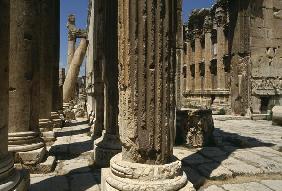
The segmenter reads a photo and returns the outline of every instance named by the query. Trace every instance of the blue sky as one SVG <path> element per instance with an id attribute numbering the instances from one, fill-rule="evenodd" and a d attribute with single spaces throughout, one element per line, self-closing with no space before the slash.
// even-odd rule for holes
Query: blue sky
<path id="1" fill-rule="evenodd" d="M 75 14 L 76 16 L 76 23 L 77 27 L 82 28 L 86 28 L 87 19 L 88 1 L 89 0 L 61 0 L 61 13 L 60 17 L 61 27 L 61 31 L 60 38 L 61 36 L 60 45 L 60 67 L 66 67 L 67 63 L 67 31 L 66 26 L 67 20 L 67 16 L 70 14 Z M 183 0 L 183 15 L 184 23 L 188 18 L 189 14 L 190 14 L 192 9 L 197 8 L 210 7 L 212 4 L 214 0 Z M 83 66 L 81 69 L 81 74 L 83 74 L 84 68 Z"/>

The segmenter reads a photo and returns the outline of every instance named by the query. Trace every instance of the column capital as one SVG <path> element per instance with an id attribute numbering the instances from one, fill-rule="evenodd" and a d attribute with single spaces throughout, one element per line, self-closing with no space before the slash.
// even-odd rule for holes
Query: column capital
<path id="1" fill-rule="evenodd" d="M 76 15 L 71 14 L 68 17 L 67 27 L 68 29 L 68 40 L 71 41 L 75 40 L 77 38 L 86 38 L 87 36 L 87 31 L 83 29 L 80 29 L 76 28 L 75 21 L 76 21 L 75 16 Z"/>
<path id="2" fill-rule="evenodd" d="M 203 33 L 202 34 L 203 31 L 201 29 L 195 28 L 193 31 L 194 38 L 196 39 L 197 38 L 201 38 L 201 37 Z"/>

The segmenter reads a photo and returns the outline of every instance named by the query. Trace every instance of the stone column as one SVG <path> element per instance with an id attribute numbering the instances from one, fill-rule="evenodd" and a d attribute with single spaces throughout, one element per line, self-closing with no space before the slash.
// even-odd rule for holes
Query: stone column
<path id="1" fill-rule="evenodd" d="M 181 162 L 176 160 L 173 156 L 174 129 L 175 111 L 175 73 L 176 67 L 175 46 L 176 41 L 175 36 L 176 28 L 175 23 L 176 5 L 177 1 L 165 1 L 159 0 L 153 1 L 149 0 L 137 1 L 122 0 L 118 1 L 119 7 L 119 19 L 122 30 L 120 30 L 119 39 L 121 42 L 128 38 L 130 40 L 125 42 L 129 48 L 129 54 L 119 60 L 119 90 L 128 96 L 127 98 L 119 97 L 124 100 L 120 104 L 122 118 L 122 144 L 123 146 L 122 153 L 112 157 L 110 170 L 104 170 L 102 174 L 102 190 L 108 191 L 113 190 L 127 191 L 136 190 L 146 190 L 159 191 L 178 190 L 182 189 L 188 191 L 190 188 L 184 188 L 187 183 L 187 178 L 185 174 L 181 169 Z M 129 76 L 125 78 L 124 74 Z M 124 117 L 124 111 L 127 112 Z"/>
<path id="2" fill-rule="evenodd" d="M 104 26 L 103 30 L 106 35 L 103 36 L 103 49 L 97 51 L 102 51 L 105 56 L 104 68 L 105 68 L 104 78 L 105 88 L 105 115 L 104 122 L 105 132 L 101 138 L 97 139 L 94 143 L 94 160 L 95 164 L 101 167 L 108 167 L 110 164 L 110 159 L 115 155 L 121 152 L 121 143 L 119 138 L 118 117 L 118 98 L 119 100 L 118 91 L 118 1 L 107 0 L 103 0 L 102 5 L 105 11 L 104 14 Z"/>
<path id="3" fill-rule="evenodd" d="M 202 61 L 202 53 L 201 38 L 201 34 L 202 34 L 200 29 L 196 29 L 194 30 L 195 42 L 195 81 L 195 89 L 196 91 L 200 91 L 201 89 L 201 81 L 200 68 L 200 64 Z"/>
<path id="4" fill-rule="evenodd" d="M 72 14 L 68 16 L 68 22 L 67 26 L 68 30 L 68 59 L 67 57 L 68 67 L 69 67 L 72 61 L 75 51 L 76 39 L 76 34 L 72 31 L 76 30 L 75 23 L 75 15 L 72 15 Z"/>
<path id="5" fill-rule="evenodd" d="M 40 13 L 40 1 L 36 0 L 25 1 L 19 0 L 11 1 L 11 15 L 12 15 L 10 23 L 11 28 L 10 35 L 10 61 L 9 84 L 9 135 L 9 151 L 18 153 L 16 158 L 20 157 L 22 161 L 30 164 L 34 164 L 40 162 L 44 156 L 46 151 L 44 141 L 40 138 L 39 123 L 39 88 L 40 80 L 39 76 L 40 46 Z M 30 157 L 27 157 L 30 152 Z M 37 152 L 39 154 L 33 154 Z"/>
<path id="6" fill-rule="evenodd" d="M 211 40 L 212 32 L 212 22 L 211 15 L 210 17 L 209 15 L 205 17 L 204 27 L 205 41 L 205 51 L 204 55 L 205 59 L 205 72 L 204 85 L 204 89 L 207 90 L 211 90 L 212 88 L 212 77 L 210 68 L 211 64 L 212 56 L 212 38 Z"/>
<path id="7" fill-rule="evenodd" d="M 21 190 L 26 191 L 29 186 L 29 180 L 24 178 L 23 174 L 22 174 L 14 169 L 14 162 L 12 156 L 8 152 L 8 120 L 9 98 L 9 34 L 10 26 L 9 28 L 10 22 L 10 0 L 0 0 L 0 22 L 1 26 L 0 35 L 0 70 L 0 127 L 0 184 L 0 190 L 6 191 L 9 190 Z"/>
<path id="8" fill-rule="evenodd" d="M 94 139 L 98 138 L 102 136 L 102 132 L 104 128 L 104 93 L 103 68 L 103 64 L 105 57 L 102 50 L 103 48 L 104 30 L 103 32 L 104 20 L 105 20 L 104 15 L 105 9 L 104 11 L 103 4 L 104 0 L 97 0 L 95 1 L 94 10 L 94 47 L 93 45 L 94 53 L 94 87 L 95 109 L 95 124 L 94 128 L 93 137 Z"/>
<path id="9" fill-rule="evenodd" d="M 193 89 L 193 85 L 194 81 L 192 75 L 192 73 L 190 67 L 191 66 L 193 61 L 192 58 L 192 51 L 191 40 L 189 39 L 186 44 L 187 48 L 187 59 L 186 57 L 187 61 L 187 79 L 186 86 L 187 84 L 186 91 L 191 91 Z"/>
<path id="10" fill-rule="evenodd" d="M 41 32 L 40 37 L 40 95 L 40 100 L 39 125 L 41 132 L 52 131 L 53 129 L 53 125 L 51 120 L 52 102 L 52 88 L 53 73 L 52 68 L 53 70 L 54 54 L 54 46 L 53 41 L 55 40 L 53 30 L 54 24 L 52 14 L 54 8 L 52 0 L 41 0 L 41 9 L 40 14 L 41 18 L 40 27 Z"/>
<path id="11" fill-rule="evenodd" d="M 53 60 L 52 65 L 53 63 L 52 72 L 52 108 L 51 117 L 53 124 L 53 128 L 58 128 L 62 127 L 62 121 L 59 114 L 62 111 L 63 101 L 60 97 L 59 78 L 59 67 L 60 47 L 60 1 L 56 0 L 52 0 L 54 5 L 54 8 L 52 12 L 52 19 L 53 25 L 52 29 L 53 37 L 52 44 L 53 42 Z"/>
<path id="12" fill-rule="evenodd" d="M 225 90 L 226 88 L 225 67 L 224 64 L 224 57 L 226 49 L 226 41 L 224 31 L 224 26 L 226 23 L 226 14 L 223 8 L 221 7 L 219 7 L 216 9 L 215 18 L 217 29 L 217 89 L 220 90 Z"/>

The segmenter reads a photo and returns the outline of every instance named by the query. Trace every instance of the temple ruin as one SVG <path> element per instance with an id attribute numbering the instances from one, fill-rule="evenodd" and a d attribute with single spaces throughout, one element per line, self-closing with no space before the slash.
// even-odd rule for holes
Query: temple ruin
<path id="1" fill-rule="evenodd" d="M 63 3 L 58 0 L 0 0 L 0 183 L 0 191 L 141 191 L 219 191 L 246 190 L 280 191 L 282 187 L 282 128 L 282 0 L 218 0 L 210 7 L 193 10 L 185 22 L 183 15 L 184 0 L 154 0 L 88 0 L 87 26 L 79 28 L 75 20 L 80 16 L 69 13 L 66 25 L 67 35 L 66 68 L 60 68 L 60 10 Z M 84 75 L 80 70 L 85 60 Z"/>

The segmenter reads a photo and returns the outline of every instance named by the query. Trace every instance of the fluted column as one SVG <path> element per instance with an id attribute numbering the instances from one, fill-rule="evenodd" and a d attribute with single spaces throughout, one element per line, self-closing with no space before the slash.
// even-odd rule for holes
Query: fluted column
<path id="1" fill-rule="evenodd" d="M 205 61 L 205 72 L 204 85 L 204 89 L 207 90 L 211 90 L 212 88 L 212 77 L 210 68 L 211 64 L 212 56 L 212 38 L 211 40 L 212 32 L 212 23 L 211 16 L 206 16 L 204 25 L 205 43 L 205 51 L 204 55 Z"/>
<path id="2" fill-rule="evenodd" d="M 119 30 L 119 41 L 127 44 L 129 52 L 123 57 L 119 56 L 119 91 L 128 96 L 120 102 L 122 126 L 122 142 L 123 148 L 121 153 L 112 158 L 110 171 L 107 176 L 102 175 L 102 179 L 106 179 L 102 190 L 118 190 L 122 191 L 137 190 L 160 190 L 164 191 L 171 190 L 179 190 L 186 186 L 187 180 L 186 176 L 181 169 L 181 162 L 174 159 L 173 154 L 174 131 L 175 109 L 175 76 L 176 68 L 175 45 L 176 41 L 175 36 L 176 28 L 175 23 L 176 5 L 177 1 L 148 0 L 138 1 L 120 0 L 119 2 L 119 18 L 122 30 Z M 128 111 L 126 115 L 122 113 L 124 110 Z M 127 39 L 130 41 L 123 41 Z"/>
<path id="3" fill-rule="evenodd" d="M 200 68 L 200 64 L 202 61 L 202 52 L 201 39 L 201 31 L 199 29 L 195 29 L 194 31 L 195 41 L 195 81 L 194 79 L 195 85 L 195 90 L 197 91 L 201 90 L 201 81 Z"/>
<path id="4" fill-rule="evenodd" d="M 1 27 L 0 34 L 0 69 L 0 125 L 0 184 L 0 191 L 16 190 L 14 189 L 25 191 L 28 189 L 29 183 L 28 181 L 26 182 L 23 181 L 24 179 L 19 172 L 14 169 L 14 162 L 12 156 L 8 152 L 8 120 L 9 98 L 9 34 L 10 26 L 9 28 L 10 20 L 10 0 L 0 0 L 0 23 Z"/>
<path id="5" fill-rule="evenodd" d="M 215 21 L 216 19 L 217 31 L 217 89 L 221 90 L 225 90 L 226 88 L 225 67 L 224 64 L 224 57 L 226 49 L 226 41 L 224 31 L 224 26 L 226 23 L 226 14 L 221 6 L 216 9 Z"/>
<path id="6" fill-rule="evenodd" d="M 41 7 L 40 14 L 41 18 L 40 29 L 41 30 L 40 37 L 40 65 L 39 63 L 40 69 L 40 103 L 39 120 L 40 118 L 39 125 L 41 131 L 53 131 L 53 125 L 51 119 L 52 104 L 53 74 L 53 70 L 52 72 L 53 67 L 54 57 L 54 45 L 53 41 L 55 40 L 53 30 L 54 24 L 52 14 L 54 7 L 54 2 L 51 0 L 41 0 Z"/>
<path id="7" fill-rule="evenodd" d="M 25 1 L 19 0 L 13 0 L 11 3 L 11 15 L 12 15 L 10 23 L 11 27 L 10 36 L 10 61 L 9 84 L 9 101 L 10 99 L 9 108 L 9 151 L 16 152 L 25 152 L 40 149 L 41 155 L 44 155 L 45 146 L 40 136 L 38 121 L 39 123 L 39 86 L 40 82 L 39 75 L 40 71 L 39 70 L 40 30 L 40 1 L 36 0 Z M 33 157 L 37 157 L 29 160 L 34 160 L 35 163 L 42 159 L 37 156 Z"/>
<path id="8" fill-rule="evenodd" d="M 72 61 L 75 51 L 76 40 L 76 36 L 74 32 L 73 34 L 73 30 L 75 29 L 75 16 L 73 15 L 69 15 L 68 18 L 68 25 L 67 23 L 68 31 L 68 46 L 67 59 L 68 67 L 69 67 Z"/>
<path id="9" fill-rule="evenodd" d="M 194 81 L 192 76 L 191 67 L 191 66 L 193 62 L 192 58 L 193 54 L 192 56 L 192 51 L 191 40 L 188 40 L 186 44 L 187 48 L 187 54 L 186 58 L 187 62 L 187 75 L 186 80 L 187 78 L 186 86 L 187 84 L 186 89 L 186 91 L 191 91 L 193 89 L 193 85 Z"/>
<path id="10" fill-rule="evenodd" d="M 110 164 L 110 159 L 115 155 L 121 152 L 121 143 L 119 138 L 118 117 L 118 97 L 119 99 L 118 92 L 118 19 L 118 2 L 110 0 L 104 0 L 99 2 L 104 10 L 105 10 L 103 19 L 105 18 L 103 26 L 103 31 L 106 35 L 103 36 L 103 48 L 96 51 L 102 51 L 105 59 L 103 64 L 104 72 L 105 94 L 105 103 L 104 110 L 105 108 L 104 122 L 105 132 L 101 138 L 97 139 L 94 143 L 94 160 L 95 164 L 101 167 L 108 167 Z"/>

